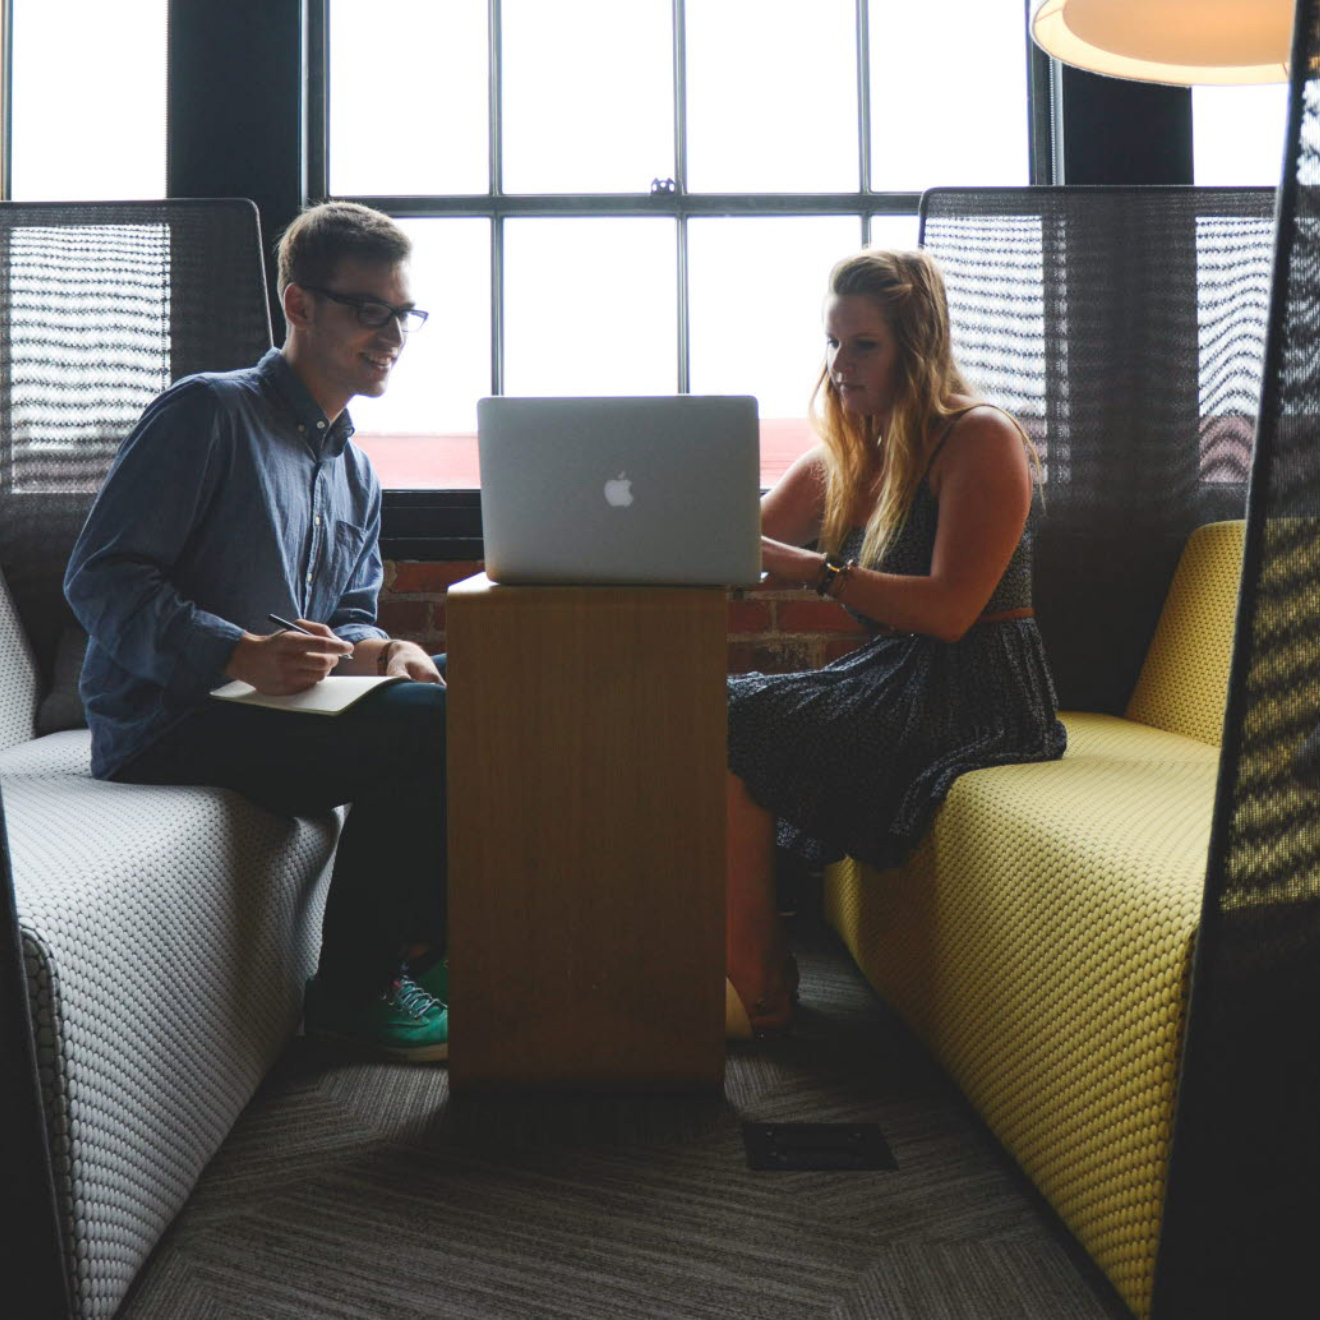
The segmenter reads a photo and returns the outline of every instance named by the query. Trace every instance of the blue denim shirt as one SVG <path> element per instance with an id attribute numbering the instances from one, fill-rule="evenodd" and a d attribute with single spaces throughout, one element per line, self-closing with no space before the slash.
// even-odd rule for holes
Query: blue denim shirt
<path id="1" fill-rule="evenodd" d="M 281 354 L 272 348 L 253 369 L 185 377 L 150 404 L 120 449 L 74 549 L 65 578 L 65 593 L 90 638 L 79 686 L 93 736 L 92 769 L 97 778 L 109 777 L 221 685 L 234 646 L 243 632 L 270 633 L 269 613 L 321 621 L 350 643 L 387 635 L 374 624 L 383 571 L 379 551 L 380 489 L 368 459 L 350 440 L 353 427 L 346 411 L 331 425 Z"/>

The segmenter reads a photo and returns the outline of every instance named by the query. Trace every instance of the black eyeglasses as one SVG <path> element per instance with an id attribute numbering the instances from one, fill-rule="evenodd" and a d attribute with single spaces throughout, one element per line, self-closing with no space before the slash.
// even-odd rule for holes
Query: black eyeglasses
<path id="1" fill-rule="evenodd" d="M 428 312 L 415 308 L 397 307 L 380 300 L 337 293 L 323 287 L 302 285 L 309 292 L 319 294 L 337 303 L 353 308 L 359 324 L 372 329 L 383 327 L 392 318 L 396 319 L 404 333 L 410 333 L 422 327 L 428 318 Z"/>

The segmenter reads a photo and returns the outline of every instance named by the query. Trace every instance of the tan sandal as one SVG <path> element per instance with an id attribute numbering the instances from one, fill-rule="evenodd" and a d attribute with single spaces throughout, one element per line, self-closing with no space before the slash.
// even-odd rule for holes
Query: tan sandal
<path id="1" fill-rule="evenodd" d="M 726 1022 L 726 1039 L 735 1040 L 752 1040 L 754 1035 L 751 1022 L 744 1005 L 731 980 L 726 978 L 725 1018 Z"/>
<path id="2" fill-rule="evenodd" d="M 790 1032 L 793 1007 L 797 1001 L 797 964 L 790 959 L 787 969 L 790 973 L 788 992 L 785 1004 L 781 1010 L 772 1012 L 770 1003 L 764 999 L 754 1002 L 749 1010 L 730 979 L 726 977 L 726 1039 L 737 1040 L 766 1039 L 786 1035 Z"/>

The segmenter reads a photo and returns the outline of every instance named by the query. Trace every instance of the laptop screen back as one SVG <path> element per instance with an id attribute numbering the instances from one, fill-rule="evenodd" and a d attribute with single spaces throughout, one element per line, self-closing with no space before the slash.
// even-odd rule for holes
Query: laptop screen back
<path id="1" fill-rule="evenodd" d="M 477 405 L 486 575 L 500 583 L 687 585 L 751 585 L 759 579 L 760 567 L 758 420 L 755 398 L 680 395 L 639 398 L 485 398 Z"/>

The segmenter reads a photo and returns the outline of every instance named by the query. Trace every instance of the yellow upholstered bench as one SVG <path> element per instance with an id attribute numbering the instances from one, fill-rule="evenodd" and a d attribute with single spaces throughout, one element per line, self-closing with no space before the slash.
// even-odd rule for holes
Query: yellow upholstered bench
<path id="1" fill-rule="evenodd" d="M 1065 712 L 1070 745 L 1063 761 L 979 770 L 959 778 L 921 845 L 904 866 L 880 872 L 848 859 L 826 872 L 825 911 L 870 981 L 920 1035 L 1138 1316 L 1149 1314 L 1190 961 L 1201 906 L 1242 555 L 1241 521 L 1200 527 L 1188 541 L 1125 717 Z"/>

